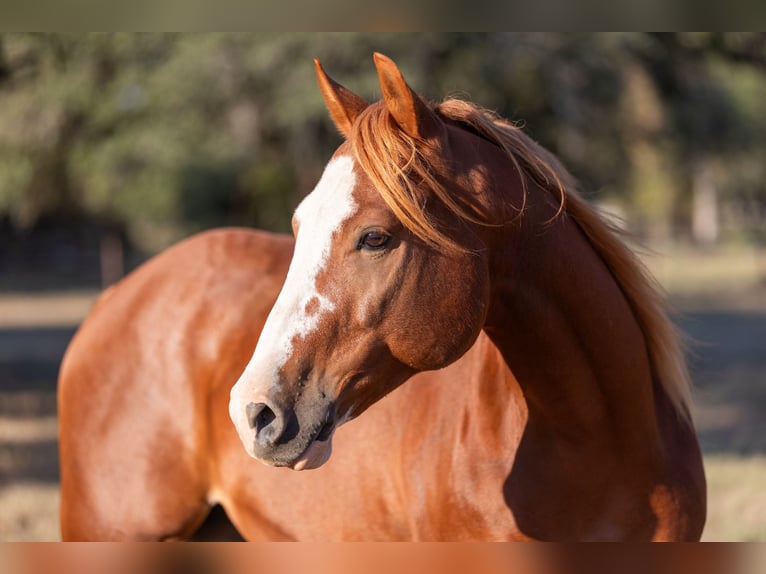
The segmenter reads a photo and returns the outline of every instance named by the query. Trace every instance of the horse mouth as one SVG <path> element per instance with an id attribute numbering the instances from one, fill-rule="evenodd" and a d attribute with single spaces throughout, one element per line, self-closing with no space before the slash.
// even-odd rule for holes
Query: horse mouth
<path id="1" fill-rule="evenodd" d="M 334 421 L 327 421 L 320 429 L 315 438 L 310 441 L 304 451 L 289 466 L 293 470 L 298 471 L 318 468 L 328 461 L 332 452 L 332 443 L 331 439 L 335 429 Z"/>
<path id="2" fill-rule="evenodd" d="M 317 468 L 325 463 L 329 458 L 332 451 L 332 438 L 336 428 L 335 409 L 331 406 L 326 412 L 321 426 L 315 427 L 315 430 L 310 435 L 305 447 L 298 456 L 289 461 L 285 461 L 282 463 L 276 463 L 275 466 L 285 466 L 297 471 Z"/>
<path id="3" fill-rule="evenodd" d="M 335 428 L 334 421 L 327 420 L 321 428 L 319 432 L 314 440 L 321 442 L 327 441 L 331 436 Z"/>

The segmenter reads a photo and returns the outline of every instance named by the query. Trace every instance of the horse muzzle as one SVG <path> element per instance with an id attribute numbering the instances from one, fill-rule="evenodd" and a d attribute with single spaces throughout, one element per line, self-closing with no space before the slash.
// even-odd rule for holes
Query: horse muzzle
<path id="1" fill-rule="evenodd" d="M 336 410 L 333 402 L 325 401 L 318 401 L 292 408 L 282 407 L 276 400 L 262 400 L 258 402 L 249 402 L 243 407 L 232 402 L 230 406 L 230 413 L 246 451 L 259 461 L 270 466 L 287 467 L 297 470 L 316 468 L 328 460 L 332 450 L 332 437 L 336 424 L 335 418 Z"/>

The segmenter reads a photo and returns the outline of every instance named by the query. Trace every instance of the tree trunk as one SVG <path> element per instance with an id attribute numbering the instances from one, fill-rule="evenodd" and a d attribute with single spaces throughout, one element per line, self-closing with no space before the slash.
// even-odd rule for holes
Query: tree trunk
<path id="1" fill-rule="evenodd" d="M 717 243 L 719 236 L 719 215 L 718 196 L 712 164 L 704 158 L 693 163 L 692 186 L 693 199 L 692 210 L 692 231 L 694 242 L 704 246 L 710 246 Z"/>

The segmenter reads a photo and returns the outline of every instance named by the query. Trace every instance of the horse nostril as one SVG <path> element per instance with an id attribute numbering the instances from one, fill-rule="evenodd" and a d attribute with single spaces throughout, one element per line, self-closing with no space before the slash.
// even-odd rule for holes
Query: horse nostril
<path id="1" fill-rule="evenodd" d="M 251 403 L 246 406 L 246 413 L 249 425 L 255 430 L 257 435 L 266 427 L 276 418 L 276 416 L 272 409 L 264 403 Z"/>
<path id="2" fill-rule="evenodd" d="M 269 448 L 273 447 L 280 438 L 284 431 L 283 417 L 279 417 L 275 411 L 265 403 L 249 403 L 246 408 L 246 415 L 250 426 L 255 432 L 255 441 L 263 447 Z"/>

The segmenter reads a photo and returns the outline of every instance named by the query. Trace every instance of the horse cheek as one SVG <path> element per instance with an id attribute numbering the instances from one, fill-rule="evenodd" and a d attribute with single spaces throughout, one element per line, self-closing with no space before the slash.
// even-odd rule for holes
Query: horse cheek
<path id="1" fill-rule="evenodd" d="M 469 258 L 463 266 L 432 264 L 425 273 L 420 273 L 416 285 L 402 291 L 411 294 L 400 299 L 398 306 L 402 306 L 393 313 L 397 320 L 391 331 L 394 335 L 388 344 L 396 358 L 418 371 L 433 370 L 443 368 L 455 361 L 467 351 L 477 338 L 485 321 L 489 291 L 486 264 Z M 427 285 L 419 280 L 429 278 Z"/>
<path id="2" fill-rule="evenodd" d="M 467 351 L 476 340 L 485 322 L 489 297 L 489 282 L 486 267 L 480 260 L 468 259 L 465 265 L 459 266 L 457 271 L 448 283 L 451 289 L 443 294 L 443 300 L 438 307 L 440 315 L 438 322 L 442 330 L 442 335 L 449 349 L 448 360 L 443 366 L 455 361 Z"/>

